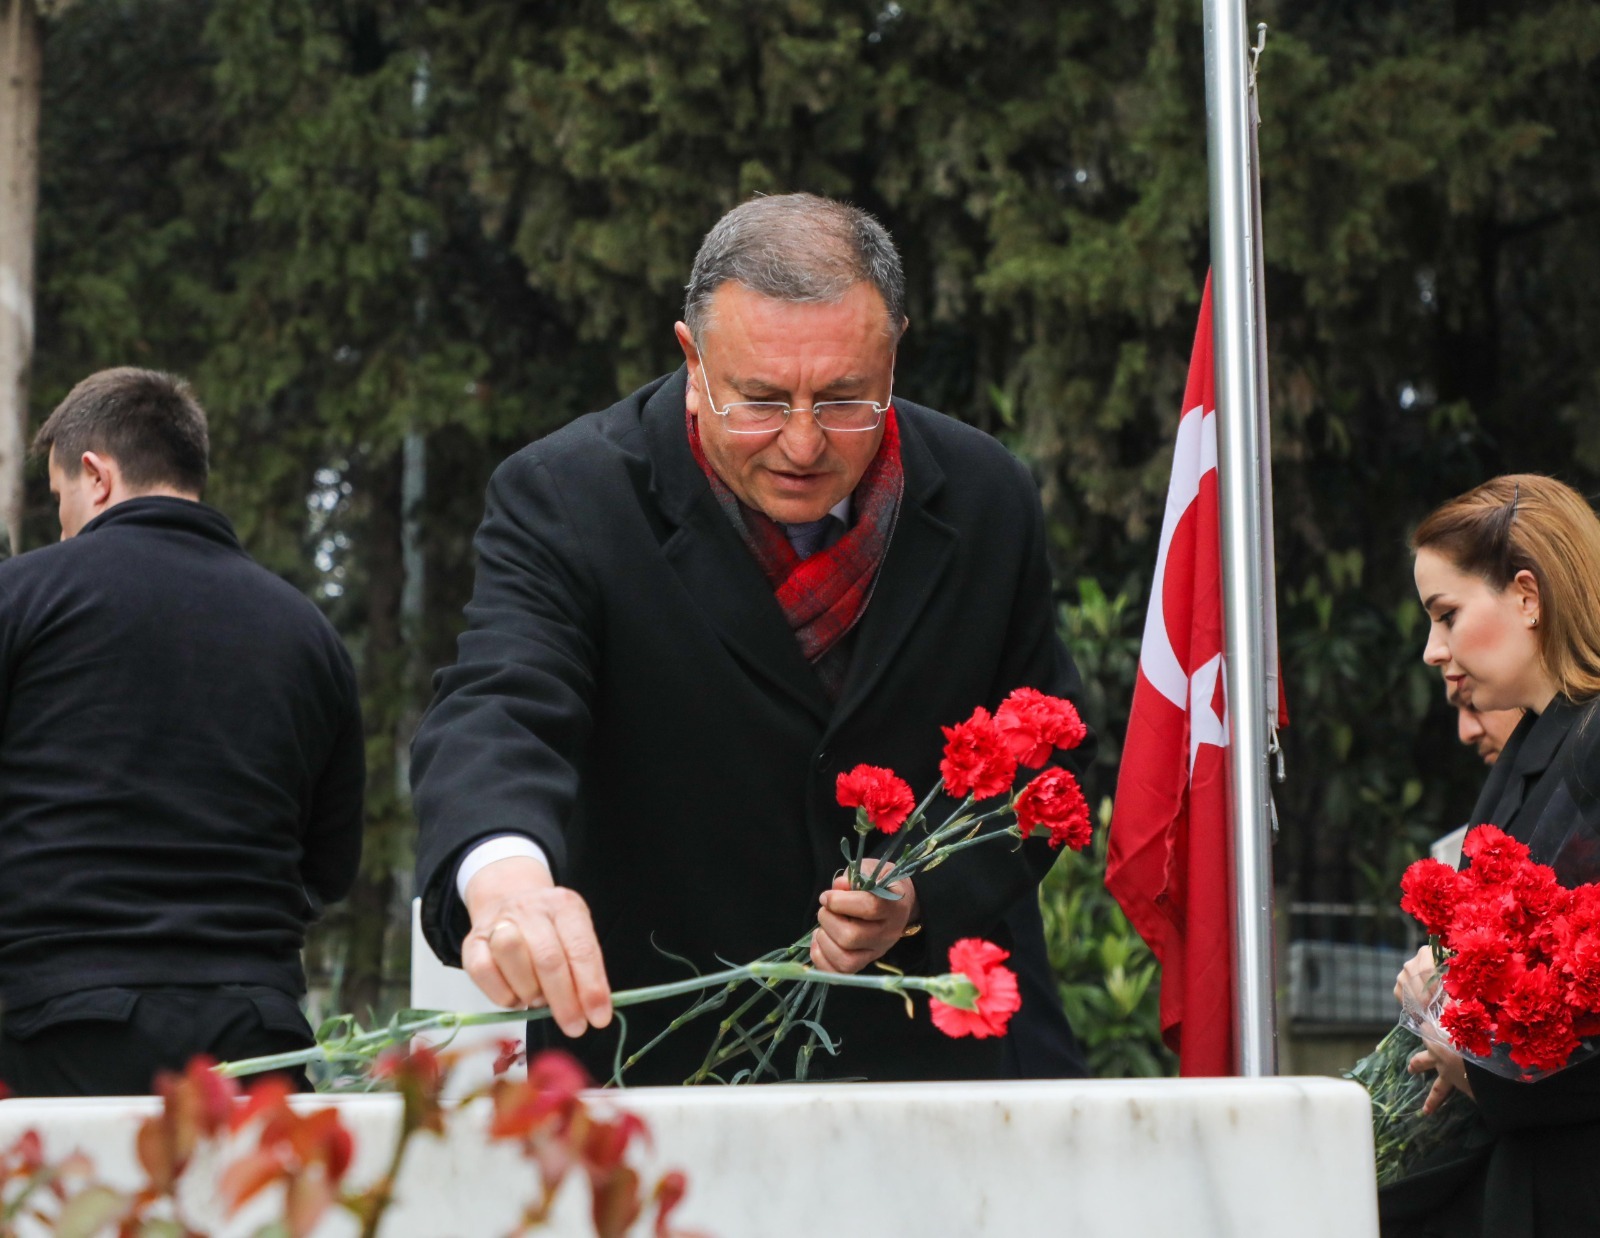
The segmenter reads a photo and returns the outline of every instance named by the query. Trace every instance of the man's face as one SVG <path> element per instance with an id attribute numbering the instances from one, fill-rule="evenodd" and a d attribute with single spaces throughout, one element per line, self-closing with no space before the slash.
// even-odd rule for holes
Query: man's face
<path id="1" fill-rule="evenodd" d="M 1461 743 L 1474 747 L 1484 764 L 1491 766 L 1496 762 L 1505 744 L 1522 717 L 1522 710 L 1479 711 L 1472 703 L 1470 687 L 1463 685 L 1450 685 L 1447 691 L 1449 701 L 1456 708 L 1458 716 L 1458 737 Z"/>
<path id="2" fill-rule="evenodd" d="M 96 497 L 97 478 L 89 470 L 80 466 L 76 476 L 68 477 L 60 465 L 56 451 L 52 447 L 48 460 L 48 471 L 51 493 L 57 499 L 62 541 L 74 536 L 97 514 Z"/>
<path id="3" fill-rule="evenodd" d="M 869 283 L 856 284 L 835 304 L 800 304 L 775 300 L 728 281 L 713 294 L 708 319 L 697 345 L 681 321 L 675 328 L 689 366 L 688 409 L 697 418 L 702 447 L 716 473 L 745 504 L 784 524 L 818 520 L 855 488 L 882 441 L 883 424 L 870 431 L 823 431 L 808 412 L 815 402 L 833 400 L 889 402 L 895 342 L 886 330 L 887 312 L 881 296 Z M 706 388 L 718 408 L 735 401 L 786 401 L 794 410 L 777 432 L 745 435 L 728 432 L 723 418 L 707 407 Z"/>

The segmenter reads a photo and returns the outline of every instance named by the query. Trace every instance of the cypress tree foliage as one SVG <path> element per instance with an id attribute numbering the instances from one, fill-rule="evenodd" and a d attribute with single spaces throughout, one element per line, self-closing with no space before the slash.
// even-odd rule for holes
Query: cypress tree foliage
<path id="1" fill-rule="evenodd" d="M 899 358 L 896 391 L 996 432 L 1032 464 L 1044 492 L 1068 614 L 1115 613 L 1102 666 L 1108 794 L 1131 687 L 1125 646 L 1147 594 L 1188 350 L 1208 254 L 1202 38 L 1194 0 L 1120 0 L 1092 7 L 1039 0 L 770 0 L 445 0 L 428 6 L 391 0 L 80 0 L 47 27 L 35 411 L 40 416 L 88 369 L 131 361 L 189 372 L 214 416 L 218 502 L 255 555 L 318 597 L 357 651 L 366 692 L 373 773 L 367 867 L 353 908 L 323 939 L 345 962 L 346 1008 L 387 1001 L 383 982 L 404 974 L 399 920 L 410 850 L 402 742 L 427 693 L 426 670 L 448 660 L 471 577 L 470 542 L 489 469 L 509 451 L 678 363 L 670 329 L 698 238 L 723 211 L 752 193 L 803 189 L 846 197 L 880 214 L 906 250 L 912 326 Z M 1591 491 L 1600 477 L 1600 233 L 1595 230 L 1600 9 L 1572 0 L 1347 4 L 1317 0 L 1252 14 L 1275 25 L 1261 67 L 1268 299 L 1291 778 L 1280 798 L 1279 878 L 1301 897 L 1393 901 L 1397 869 L 1425 839 L 1459 822 L 1482 774 L 1453 743 L 1437 677 L 1418 661 L 1423 632 L 1403 544 L 1408 526 L 1434 503 L 1508 467 L 1553 471 Z M 402 619 L 407 560 L 401 500 L 408 439 L 427 464 L 418 515 L 424 574 L 420 623 Z M 33 543 L 52 533 L 38 478 L 29 517 Z"/>

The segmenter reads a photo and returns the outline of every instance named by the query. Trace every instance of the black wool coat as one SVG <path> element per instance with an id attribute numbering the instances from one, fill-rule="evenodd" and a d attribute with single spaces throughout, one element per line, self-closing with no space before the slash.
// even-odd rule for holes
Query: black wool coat
<path id="1" fill-rule="evenodd" d="M 803 657 L 759 567 L 717 504 L 686 443 L 683 369 L 519 451 L 494 473 L 477 542 L 478 573 L 456 664 L 436 676 L 436 697 L 415 738 L 413 768 L 424 930 L 441 959 L 455 964 L 469 923 L 453 885 L 460 858 L 478 840 L 507 831 L 533 838 L 549 855 L 557 882 L 581 892 L 590 906 L 614 990 L 682 978 L 686 959 L 705 971 L 789 944 L 814 925 L 818 898 L 842 865 L 840 839 L 854 840 L 853 813 L 835 804 L 835 777 L 862 762 L 894 768 L 920 795 L 936 783 L 945 726 L 1023 685 L 1075 698 L 1080 680 L 1056 634 L 1042 510 L 1025 469 L 990 437 L 933 411 L 897 399 L 906 483 L 902 507 L 871 602 L 853 634 L 852 662 L 839 703 L 832 705 Z M 833 991 L 824 1022 L 842 1050 L 815 1058 L 811 1076 L 892 1079 L 994 1077 L 1003 1069 L 1000 1041 L 949 1040 L 886 994 Z M 1034 889 L 1053 858 L 1045 842 L 980 846 L 916 878 L 925 931 L 894 948 L 886 962 L 943 972 L 950 943 L 981 934 L 1010 947 L 1002 916 Z M 632 1083 L 681 1082 L 701 1060 L 712 1034 L 707 1026 L 677 1032 L 627 1076 Z M 628 1010 L 628 1049 L 647 1042 L 684 1002 Z M 569 1045 L 602 1080 L 612 1073 L 615 1027 Z"/>
<path id="2" fill-rule="evenodd" d="M 1600 1160 L 1600 1058 L 1593 1058 L 1532 1083 L 1509 1080 L 1469 1063 L 1467 1070 L 1482 1121 L 1464 1153 L 1379 1193 L 1385 1235 L 1503 1238 L 1577 1238 L 1600 1232 L 1600 1181 L 1593 1168 Z M 1526 716 L 1510 737 L 1477 800 L 1470 823 L 1493 823 L 1528 845 L 1535 861 L 1553 866 L 1561 883 L 1570 887 L 1600 878 L 1600 701 L 1576 705 L 1558 696 L 1542 714 Z"/>

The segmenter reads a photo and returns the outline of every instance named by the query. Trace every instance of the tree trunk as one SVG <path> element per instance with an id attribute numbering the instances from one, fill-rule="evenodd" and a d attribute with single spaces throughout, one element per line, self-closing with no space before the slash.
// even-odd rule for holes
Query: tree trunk
<path id="1" fill-rule="evenodd" d="M 0 519 L 12 550 L 21 549 L 28 378 L 33 342 L 33 280 L 35 224 L 38 188 L 38 134 L 41 76 L 39 19 L 33 0 L 0 0 Z"/>

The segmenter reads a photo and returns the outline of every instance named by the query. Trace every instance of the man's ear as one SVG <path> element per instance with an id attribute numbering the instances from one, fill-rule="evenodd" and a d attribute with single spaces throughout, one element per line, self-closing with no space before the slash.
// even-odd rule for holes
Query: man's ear
<path id="1" fill-rule="evenodd" d="M 701 367 L 701 359 L 691 333 L 685 322 L 679 321 L 674 324 L 674 333 L 682 351 L 689 369 L 686 399 L 688 410 L 691 414 L 698 415 L 699 394 L 702 386 Z"/>
<path id="2" fill-rule="evenodd" d="M 89 483 L 91 500 L 95 507 L 105 506 L 119 487 L 120 475 L 114 460 L 93 451 L 85 451 L 80 458 L 81 468 Z"/>

